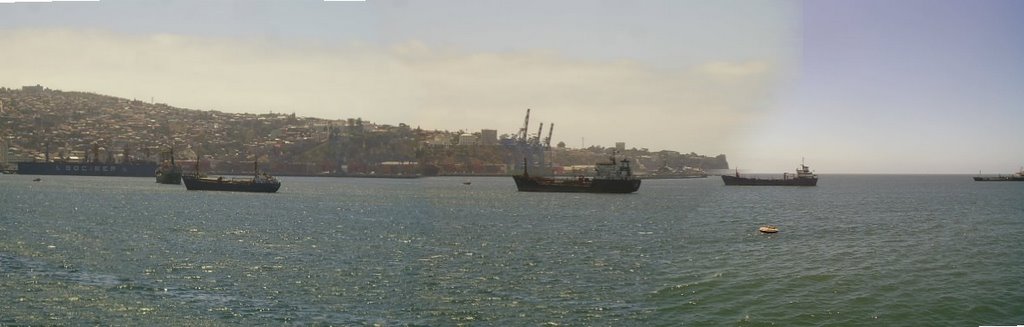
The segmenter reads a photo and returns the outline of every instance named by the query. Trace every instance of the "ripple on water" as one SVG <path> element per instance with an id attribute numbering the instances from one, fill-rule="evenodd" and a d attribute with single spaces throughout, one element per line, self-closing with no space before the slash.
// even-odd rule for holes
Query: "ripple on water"
<path id="1" fill-rule="evenodd" d="M 1015 268 L 1022 265 L 1021 191 L 1002 185 L 961 183 L 941 176 L 831 176 L 817 188 L 729 188 L 717 180 L 653 181 L 629 196 L 533 194 L 517 193 L 506 178 L 477 179 L 466 189 L 462 179 L 436 178 L 405 181 L 287 178 L 287 192 L 270 195 L 174 191 L 143 179 L 119 179 L 117 190 L 99 193 L 101 180 L 85 177 L 53 178 L 63 183 L 21 187 L 18 180 L 0 179 L 0 207 L 4 208 L 0 239 L 0 286 L 14 302 L 0 303 L 4 325 L 68 323 L 143 325 L 700 325 L 955 325 L 1016 324 L 1023 320 L 1024 284 Z M 779 225 L 779 234 L 763 235 L 755 230 L 762 224 Z"/>

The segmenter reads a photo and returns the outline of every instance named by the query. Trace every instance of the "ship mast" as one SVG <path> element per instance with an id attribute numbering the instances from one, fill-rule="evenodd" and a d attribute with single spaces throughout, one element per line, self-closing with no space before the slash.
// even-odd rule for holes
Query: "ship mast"
<path id="1" fill-rule="evenodd" d="M 528 170 L 528 160 L 525 156 L 524 159 L 524 164 L 523 169 L 524 167 L 524 172 L 523 176 L 525 177 L 529 177 Z"/>

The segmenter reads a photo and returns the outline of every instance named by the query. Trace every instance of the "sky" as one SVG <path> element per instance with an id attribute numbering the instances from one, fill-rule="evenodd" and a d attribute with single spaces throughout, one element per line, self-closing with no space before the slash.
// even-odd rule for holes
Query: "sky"
<path id="1" fill-rule="evenodd" d="M 1007 173 L 1024 165 L 1024 130 L 1016 123 L 1024 107 L 1024 40 L 1016 35 L 1024 29 L 1024 2 L 1011 0 L 855 1 L 467 1 L 107 1 L 0 4 L 0 86 L 39 85 L 69 91 L 86 91 L 195 109 L 256 113 L 279 112 L 330 119 L 360 118 L 377 123 L 453 131 L 491 129 L 510 134 L 521 128 L 526 109 L 531 108 L 531 134 L 541 122 L 555 125 L 553 141 L 576 147 L 626 142 L 627 147 L 727 155 L 731 165 L 750 172 L 789 172 L 802 160 L 821 173 Z"/>

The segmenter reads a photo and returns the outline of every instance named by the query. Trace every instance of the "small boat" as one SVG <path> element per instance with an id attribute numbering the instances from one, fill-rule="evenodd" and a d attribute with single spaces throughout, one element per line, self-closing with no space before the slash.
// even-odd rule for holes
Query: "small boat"
<path id="1" fill-rule="evenodd" d="M 466 181 L 466 182 L 461 183 L 464 185 L 471 185 L 471 182 L 470 181 Z"/>
<path id="2" fill-rule="evenodd" d="M 778 228 L 776 226 L 772 225 L 766 225 L 765 226 L 761 226 L 758 230 L 762 233 L 776 233 L 778 232 Z"/>
<path id="3" fill-rule="evenodd" d="M 41 181 L 41 178 L 36 178 L 31 181 L 37 182 Z"/>
<path id="4" fill-rule="evenodd" d="M 274 193 L 280 188 L 281 184 L 276 178 L 265 173 L 260 174 L 258 170 L 258 162 L 254 164 L 254 176 L 250 178 L 243 178 L 207 177 L 201 176 L 198 170 L 198 160 L 195 174 L 181 176 L 187 190 L 233 191 L 240 192 L 255 192 Z"/>

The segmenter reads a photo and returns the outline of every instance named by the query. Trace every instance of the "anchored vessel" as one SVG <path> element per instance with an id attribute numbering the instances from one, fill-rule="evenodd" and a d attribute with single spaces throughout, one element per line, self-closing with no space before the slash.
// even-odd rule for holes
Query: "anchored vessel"
<path id="1" fill-rule="evenodd" d="M 17 173 L 25 175 L 73 175 L 96 176 L 115 176 L 138 177 L 151 177 L 157 166 L 154 162 L 125 163 L 82 163 L 60 162 L 22 162 L 17 164 L 18 166 Z"/>
<path id="2" fill-rule="evenodd" d="M 1024 181 L 1024 168 L 1020 168 L 1022 169 L 1018 172 L 1008 176 L 1001 175 L 995 176 L 979 176 L 973 177 L 974 181 Z"/>
<path id="3" fill-rule="evenodd" d="M 259 192 L 272 193 L 277 191 L 280 187 L 281 183 L 275 178 L 265 173 L 260 174 L 258 170 L 258 162 L 254 164 L 254 176 L 250 178 L 224 177 L 206 177 L 201 175 L 198 170 L 198 161 L 195 174 L 181 176 L 188 190 L 234 191 L 241 192 Z"/>
<path id="4" fill-rule="evenodd" d="M 143 160 L 132 160 L 127 148 L 124 149 L 123 159 L 116 163 L 111 153 L 107 160 L 101 160 L 99 144 L 93 144 L 90 157 L 88 151 L 85 160 L 70 160 L 73 158 L 50 160 L 49 142 L 46 146 L 45 158 L 44 162 L 21 162 L 17 164 L 17 174 L 46 175 L 71 175 L 96 176 L 151 177 L 157 166 L 155 162 Z"/>
<path id="5" fill-rule="evenodd" d="M 596 164 L 596 175 L 592 177 L 556 178 L 537 176 L 529 176 L 524 159 L 524 171 L 522 175 L 513 175 L 518 191 L 525 192 L 566 192 L 589 193 L 633 193 L 639 189 L 641 181 L 632 174 L 629 159 L 624 159 L 617 162 L 613 156 L 610 161 Z"/>
<path id="6" fill-rule="evenodd" d="M 181 184 L 182 176 L 182 168 L 174 162 L 173 149 L 170 152 L 170 160 L 164 160 L 162 164 L 155 171 L 156 182 L 163 184 Z"/>
<path id="7" fill-rule="evenodd" d="M 758 186 L 816 186 L 818 179 L 817 175 L 810 171 L 808 166 L 801 164 L 800 168 L 796 169 L 796 174 L 792 175 L 788 173 L 784 173 L 782 179 L 765 179 L 746 177 L 741 177 L 737 169 L 735 176 L 722 175 L 723 182 L 727 185 Z"/>

